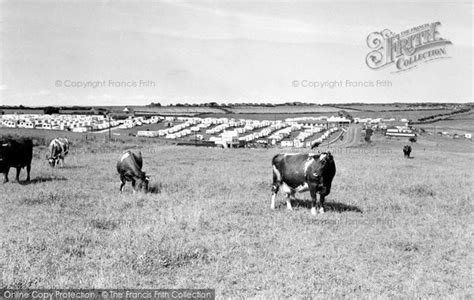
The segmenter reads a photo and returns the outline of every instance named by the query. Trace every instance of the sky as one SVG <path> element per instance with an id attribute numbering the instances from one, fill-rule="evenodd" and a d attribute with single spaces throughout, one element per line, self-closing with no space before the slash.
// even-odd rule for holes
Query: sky
<path id="1" fill-rule="evenodd" d="M 0 0 L 0 105 L 42 106 L 47 105 L 144 105 L 154 101 L 163 104 L 216 102 L 221 103 L 278 103 L 297 101 L 325 104 L 330 103 L 365 102 L 375 103 L 398 102 L 471 102 L 473 93 L 473 4 L 469 1 L 437 1 L 421 0 L 399 1 L 260 1 L 223 0 L 219 1 L 71 1 L 30 1 Z M 415 63 L 416 67 L 398 73 L 394 64 L 378 69 L 368 68 L 366 57 L 372 51 L 367 44 L 369 34 L 387 29 L 396 34 L 432 22 L 441 22 L 437 28 L 438 36 L 452 43 L 444 46 L 446 53 L 437 59 L 426 62 Z"/>

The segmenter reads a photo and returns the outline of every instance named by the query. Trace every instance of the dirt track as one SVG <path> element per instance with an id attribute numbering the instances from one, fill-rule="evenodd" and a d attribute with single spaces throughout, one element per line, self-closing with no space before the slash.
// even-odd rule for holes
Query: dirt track
<path id="1" fill-rule="evenodd" d="M 334 145 L 336 146 L 343 147 L 349 147 L 357 145 L 360 141 L 361 137 L 362 126 L 355 124 L 353 124 L 348 127 L 346 132 L 342 135 L 344 136 L 342 141 L 340 140 L 336 141 Z"/>

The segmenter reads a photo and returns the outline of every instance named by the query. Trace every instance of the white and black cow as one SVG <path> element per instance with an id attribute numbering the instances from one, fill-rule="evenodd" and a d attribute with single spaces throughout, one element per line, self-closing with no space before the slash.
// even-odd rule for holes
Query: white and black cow
<path id="1" fill-rule="evenodd" d="M 64 166 L 64 159 L 67 154 L 68 154 L 70 145 L 69 141 L 65 138 L 55 138 L 50 142 L 49 147 L 49 155 L 46 156 L 51 167 L 55 167 L 61 160 L 61 165 Z"/>
<path id="2" fill-rule="evenodd" d="M 4 183 L 8 182 L 8 177 L 9 169 L 12 167 L 16 168 L 16 181 L 19 182 L 19 175 L 22 168 L 26 167 L 27 173 L 27 182 L 30 178 L 31 163 L 33 155 L 33 141 L 29 138 L 6 138 L 0 140 L 0 172 L 4 174 Z"/>
<path id="3" fill-rule="evenodd" d="M 120 188 L 121 193 L 126 182 L 126 181 L 130 181 L 134 189 L 134 193 L 138 189 L 146 192 L 148 189 L 149 177 L 141 170 L 143 165 L 143 161 L 142 157 L 141 152 L 135 153 L 131 151 L 126 151 L 121 157 L 117 163 L 116 167 L 119 174 L 121 183 Z"/>
<path id="4" fill-rule="evenodd" d="M 272 193 L 271 208 L 275 210 L 275 199 L 280 187 L 287 196 L 286 202 L 288 210 L 292 210 L 291 201 L 296 192 L 304 192 L 309 190 L 312 199 L 311 208 L 311 213 L 316 216 L 316 207 L 318 206 L 320 214 L 324 212 L 324 199 L 330 192 L 332 181 L 336 172 L 336 168 L 333 157 L 330 152 L 325 152 L 321 153 L 289 153 L 279 154 L 273 157 L 272 163 L 273 169 L 273 176 Z M 317 194 L 320 194 L 319 203 L 317 203 Z"/>

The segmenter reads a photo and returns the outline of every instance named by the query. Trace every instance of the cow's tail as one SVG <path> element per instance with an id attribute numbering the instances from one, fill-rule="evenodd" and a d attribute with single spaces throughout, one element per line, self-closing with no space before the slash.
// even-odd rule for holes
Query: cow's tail
<path id="1" fill-rule="evenodd" d="M 280 154 L 278 154 L 274 156 L 272 160 L 272 165 L 273 181 L 271 189 L 273 194 L 274 194 L 278 193 L 279 187 L 282 181 L 282 178 L 281 173 L 279 169 L 279 159 Z"/>

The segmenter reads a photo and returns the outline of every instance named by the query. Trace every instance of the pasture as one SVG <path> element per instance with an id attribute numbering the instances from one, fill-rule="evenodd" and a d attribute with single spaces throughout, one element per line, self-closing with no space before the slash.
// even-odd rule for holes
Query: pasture
<path id="1" fill-rule="evenodd" d="M 474 117 L 474 113 L 470 113 L 462 114 L 450 117 L 449 119 L 438 121 L 428 124 L 416 125 L 428 131 L 435 133 L 439 131 L 457 132 L 461 132 L 463 131 L 472 133 L 473 131 Z"/>
<path id="2" fill-rule="evenodd" d="M 448 140 L 433 142 L 420 140 L 421 146 L 414 145 L 413 159 L 403 159 L 401 148 L 405 141 L 379 139 L 373 145 L 348 148 L 331 148 L 336 161 L 337 171 L 332 190 L 326 201 L 327 212 L 314 217 L 309 212 L 309 193 L 299 195 L 292 211 L 287 211 L 283 196 L 279 193 L 276 210 L 270 210 L 271 158 L 282 149 L 227 149 L 182 147 L 130 140 L 110 143 L 100 141 L 74 144 L 63 168 L 50 169 L 45 158 L 45 146 L 35 146 L 31 182 L 0 184 L 0 232 L 2 245 L 0 249 L 1 287 L 16 288 L 215 288 L 217 297 L 242 296 L 246 297 L 295 296 L 327 297 L 426 296 L 435 297 L 472 295 L 472 160 L 472 143 L 457 140 L 456 152 L 442 147 Z M 121 195 L 115 164 L 123 150 L 132 148 L 141 149 L 144 159 L 144 171 L 152 175 L 150 194 L 132 193 L 129 183 Z"/>

